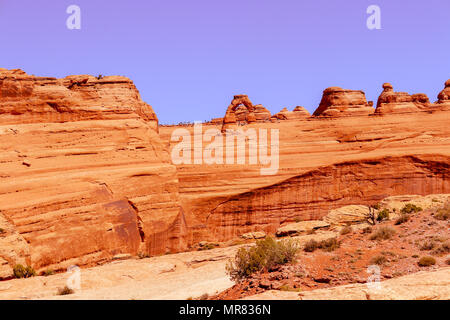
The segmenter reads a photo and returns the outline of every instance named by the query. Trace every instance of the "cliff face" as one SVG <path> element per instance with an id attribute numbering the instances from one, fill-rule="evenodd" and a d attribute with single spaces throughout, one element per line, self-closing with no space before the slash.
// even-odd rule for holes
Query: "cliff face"
<path id="1" fill-rule="evenodd" d="M 294 119 L 281 116 L 289 111 L 283 110 L 273 123 L 252 123 L 240 128 L 244 130 L 253 129 L 279 130 L 279 169 L 277 174 L 270 176 L 260 176 L 260 165 L 245 164 L 239 165 L 177 165 L 180 189 L 180 199 L 185 211 L 189 216 L 190 233 L 194 242 L 207 239 L 212 241 L 233 239 L 249 231 L 261 231 L 272 232 L 281 224 L 297 220 L 317 219 L 338 205 L 375 203 L 380 199 L 389 195 L 444 193 L 449 192 L 448 171 L 450 152 L 450 128 L 448 124 L 450 113 L 438 103 L 426 107 L 413 109 L 408 112 L 388 112 L 375 115 L 371 106 L 371 114 L 344 112 L 344 108 L 334 116 L 305 116 Z M 343 105 L 368 108 L 361 92 L 349 100 L 352 104 L 334 97 L 325 112 Z M 172 147 L 177 143 L 170 140 L 170 136 L 174 128 L 161 128 L 160 136 Z M 412 102 L 427 104 L 427 99 L 419 95 L 412 95 Z M 186 128 L 193 135 L 193 128 Z M 220 122 L 215 126 L 220 129 Z"/>
<path id="2" fill-rule="evenodd" d="M 204 164 L 173 166 L 168 151 L 179 142 L 170 140 L 174 127 L 157 127 L 157 118 L 151 107 L 142 101 L 132 81 L 123 77 L 70 76 L 62 79 L 30 76 L 22 71 L 0 69 L 0 252 L 0 278 L 9 276 L 15 263 L 30 264 L 37 270 L 65 268 L 73 264 L 91 265 L 105 261 L 120 253 L 150 255 L 186 250 L 202 240 L 227 241 L 250 231 L 272 232 L 281 224 L 299 219 L 316 219 L 326 214 L 329 209 L 348 204 L 374 203 L 387 196 L 406 194 L 449 193 L 450 136 L 448 80 L 436 104 L 430 104 L 426 96 L 394 93 L 389 87 L 379 100 L 381 106 L 373 117 L 374 109 L 366 100 L 364 92 L 333 87 L 325 90 L 320 106 L 312 117 L 301 106 L 291 111 L 283 110 L 272 118 L 269 111 L 260 105 L 254 106 L 246 95 L 234 96 L 224 118 L 208 123 L 209 128 L 226 129 L 245 124 L 243 128 L 279 130 L 279 169 L 277 174 L 265 177 L 260 174 L 261 165 L 239 164 L 208 165 Z M 403 103 L 415 107 L 404 112 Z M 184 126 L 190 133 L 194 136 L 193 127 Z M 226 150 L 223 141 L 217 143 Z"/>
<path id="3" fill-rule="evenodd" d="M 421 195 L 445 193 L 450 192 L 450 157 L 434 157 L 391 157 L 371 160 L 341 163 L 319 168 L 270 186 L 258 188 L 223 201 L 215 208 L 211 212 L 206 221 L 207 228 L 212 231 L 211 238 L 217 241 L 223 241 L 251 231 L 260 230 L 273 234 L 283 222 L 297 220 L 319 220 L 332 209 L 355 203 L 372 204 L 377 202 L 390 195 L 415 194 Z"/>
<path id="4" fill-rule="evenodd" d="M 106 260 L 119 253 L 152 254 L 185 248 L 183 221 L 183 212 L 179 206 L 178 183 L 176 171 L 157 133 L 157 118 L 150 106 L 142 101 L 132 81 L 123 77 L 106 77 L 99 79 L 89 76 L 72 76 L 61 79 L 30 76 L 19 70 L 9 71 L 1 70 L 0 75 L 0 159 L 0 227 L 3 231 L 0 237 L 0 277 L 10 276 L 12 266 L 17 263 L 27 263 L 38 269 L 45 267 L 56 269 L 64 268 L 72 264 L 89 265 Z"/>

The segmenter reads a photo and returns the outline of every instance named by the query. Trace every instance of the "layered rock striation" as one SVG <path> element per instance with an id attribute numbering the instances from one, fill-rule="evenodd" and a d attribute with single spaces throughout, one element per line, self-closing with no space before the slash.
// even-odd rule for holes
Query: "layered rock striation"
<path id="1" fill-rule="evenodd" d="M 30 76 L 20 70 L 0 70 L 0 77 L 0 201 L 0 226 L 3 232 L 0 236 L 0 277 L 9 277 L 14 264 L 30 264 L 37 270 L 48 268 L 56 270 L 72 265 L 90 265 L 105 261 L 118 254 L 154 254 L 180 250 L 186 248 L 184 214 L 179 204 L 177 171 L 157 133 L 157 118 L 151 107 L 142 101 L 132 81 L 123 77 L 70 76 L 62 79 Z"/>
<path id="2" fill-rule="evenodd" d="M 349 90 L 338 87 L 331 87 L 324 90 L 321 102 L 320 102 L 319 106 L 313 114 L 313 116 L 330 117 L 364 115 L 372 114 L 374 111 L 372 102 L 367 103 L 364 91 L 357 90 Z"/>

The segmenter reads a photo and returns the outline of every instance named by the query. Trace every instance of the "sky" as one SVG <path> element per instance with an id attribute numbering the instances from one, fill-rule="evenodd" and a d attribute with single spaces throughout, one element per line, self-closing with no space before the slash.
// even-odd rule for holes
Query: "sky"
<path id="1" fill-rule="evenodd" d="M 274 114 L 285 107 L 291 110 L 299 104 L 312 112 L 318 107 L 324 89 L 333 86 L 365 91 L 368 100 L 376 101 L 384 82 L 392 83 L 395 91 L 405 91 L 411 93 L 426 93 L 433 102 L 450 76 L 450 1 L 446 0 L 223 0 L 133 0 L 124 1 L 84 0 L 5 0 L 0 0 L 0 67 L 10 69 L 19 68 L 32 75 L 62 77 L 72 74 L 121 75 L 131 78 L 139 90 L 144 101 L 152 105 L 161 123 L 167 124 L 185 121 L 201 121 L 223 116 L 234 94 L 247 94 L 254 104 L 262 104 Z M 66 25 L 68 6 L 75 4 L 81 9 L 81 29 L 69 30 Z M 366 11 L 369 5 L 379 5 L 381 12 L 381 29 L 369 30 L 365 22 L 370 15 Z"/>

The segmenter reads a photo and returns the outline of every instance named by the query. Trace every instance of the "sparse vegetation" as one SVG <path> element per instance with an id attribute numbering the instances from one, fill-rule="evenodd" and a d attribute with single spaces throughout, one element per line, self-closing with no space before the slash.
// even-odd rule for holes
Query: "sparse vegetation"
<path id="1" fill-rule="evenodd" d="M 380 255 L 373 257 L 371 260 L 371 262 L 372 264 L 381 265 L 385 264 L 387 262 L 387 258 L 386 257 L 382 255 Z"/>
<path id="2" fill-rule="evenodd" d="M 449 220 L 450 218 L 450 206 L 446 206 L 446 207 L 440 209 L 433 215 L 435 219 L 440 220 Z"/>
<path id="3" fill-rule="evenodd" d="M 425 256 L 419 259 L 421 260 L 418 261 L 418 265 L 422 267 L 431 266 L 431 265 L 435 265 L 436 261 L 435 258 L 434 258 L 430 256 Z"/>
<path id="4" fill-rule="evenodd" d="M 433 254 L 437 255 L 441 255 L 450 253 L 450 241 L 446 241 L 436 248 L 435 249 L 433 252 Z"/>
<path id="5" fill-rule="evenodd" d="M 69 295 L 74 293 L 74 290 L 70 288 L 67 285 L 62 288 L 59 288 L 57 294 L 58 295 Z"/>
<path id="6" fill-rule="evenodd" d="M 362 233 L 365 234 L 371 233 L 372 231 L 372 227 L 364 227 L 366 228 L 362 229 Z"/>
<path id="7" fill-rule="evenodd" d="M 405 223 L 409 220 L 409 216 L 407 214 L 403 214 L 395 221 L 395 225 L 399 225 Z"/>
<path id="8" fill-rule="evenodd" d="M 0 228 L 0 234 L 4 234 L 5 232 L 6 231 L 2 228 Z"/>
<path id="9" fill-rule="evenodd" d="M 390 216 L 390 212 L 388 208 L 387 210 L 386 208 L 378 212 L 377 217 L 377 221 L 379 221 L 380 222 L 384 220 L 388 220 Z"/>
<path id="10" fill-rule="evenodd" d="M 423 242 L 420 247 L 420 250 L 424 251 L 428 251 L 434 249 L 436 245 L 434 241 L 430 240 L 426 240 L 428 241 Z"/>
<path id="11" fill-rule="evenodd" d="M 43 276 L 50 276 L 56 273 L 52 270 L 50 269 L 48 269 L 43 272 L 42 273 Z"/>
<path id="12" fill-rule="evenodd" d="M 396 233 L 394 229 L 390 227 L 386 226 L 379 228 L 371 234 L 370 239 L 371 240 L 386 240 L 392 238 L 392 236 Z"/>
<path id="13" fill-rule="evenodd" d="M 415 213 L 419 212 L 423 210 L 422 208 L 417 206 L 413 204 L 408 203 L 402 208 L 400 212 L 403 214 L 408 214 Z"/>
<path id="14" fill-rule="evenodd" d="M 318 245 L 319 245 L 317 241 L 313 239 L 311 239 L 305 244 L 304 251 L 307 252 L 311 252 L 315 251 L 318 247 Z"/>
<path id="15" fill-rule="evenodd" d="M 13 273 L 15 278 L 29 278 L 37 275 L 34 269 L 30 266 L 24 267 L 24 266 L 20 264 L 16 264 L 13 269 Z"/>
<path id="16" fill-rule="evenodd" d="M 226 269 L 227 273 L 233 281 L 240 281 L 245 278 L 249 277 L 253 273 L 258 272 L 264 269 L 270 270 L 277 265 L 281 265 L 294 261 L 298 249 L 298 245 L 296 241 L 292 240 L 275 241 L 272 237 L 267 237 L 263 240 L 256 241 L 256 245 L 249 248 L 240 248 L 236 254 L 233 260 L 228 262 Z"/>
<path id="17" fill-rule="evenodd" d="M 294 288 L 286 284 L 283 285 L 279 287 L 281 288 L 278 290 L 282 291 L 299 292 L 301 292 L 301 288 Z"/>
<path id="18" fill-rule="evenodd" d="M 319 242 L 318 247 L 323 250 L 329 252 L 331 252 L 340 247 L 340 242 L 336 239 L 338 238 L 331 238 L 329 239 L 323 240 Z"/>

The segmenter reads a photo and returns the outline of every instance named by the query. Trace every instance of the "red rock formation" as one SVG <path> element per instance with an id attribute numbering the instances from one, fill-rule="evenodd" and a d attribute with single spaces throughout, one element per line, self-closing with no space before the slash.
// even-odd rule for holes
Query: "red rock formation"
<path id="1" fill-rule="evenodd" d="M 338 87 L 331 87 L 324 90 L 321 102 L 319 106 L 313 114 L 314 116 L 331 117 L 363 115 L 368 115 L 374 112 L 371 102 L 366 102 L 365 92 L 358 90 L 349 90 Z"/>
<path id="2" fill-rule="evenodd" d="M 445 82 L 445 88 L 439 93 L 438 98 L 437 106 L 441 109 L 448 110 L 450 110 L 450 79 Z"/>
<path id="3" fill-rule="evenodd" d="M 293 111 L 288 111 L 288 109 L 287 108 L 283 108 L 280 112 L 272 116 L 271 120 L 293 120 L 304 119 L 310 117 L 310 115 L 308 111 L 304 108 L 300 106 L 296 106 Z"/>
<path id="4" fill-rule="evenodd" d="M 247 124 L 257 122 L 263 122 L 269 120 L 271 115 L 269 111 L 261 105 L 253 105 L 247 95 L 235 95 L 231 103 L 227 109 L 223 122 L 222 131 L 229 129 L 234 128 L 237 123 L 243 124 Z"/>
<path id="5" fill-rule="evenodd" d="M 37 269 L 45 268 L 60 269 L 72 264 L 89 265 L 106 260 L 119 253 L 162 253 L 186 248 L 184 217 L 178 198 L 178 180 L 175 167 L 171 164 L 169 156 L 156 131 L 157 119 L 150 106 L 144 103 L 132 82 L 128 78 L 112 76 L 100 79 L 90 76 L 72 76 L 60 79 L 29 76 L 20 70 L 4 71 L 0 71 L 0 145 L 2 149 L 0 165 L 0 221 L 7 221 L 4 234 L 0 235 L 0 245 L 18 239 L 17 246 L 9 246 L 9 251 L 0 250 L 0 262 L 8 267 L 0 267 L 0 277 L 9 276 L 13 264 L 27 262 Z"/>
<path id="6" fill-rule="evenodd" d="M 129 118 L 142 118 L 156 130 L 158 124 L 158 120 L 151 106 L 142 101 L 138 91 L 130 79 L 119 76 L 107 76 L 99 78 L 88 75 L 69 76 L 61 79 L 31 76 L 19 69 L 12 70 L 0 69 L 0 100 L 1 116 L 0 120 L 2 124 L 16 123 L 56 122 L 90 120 L 122 119 Z"/>
<path id="7" fill-rule="evenodd" d="M 207 219 L 207 226 L 211 233 L 210 238 L 220 242 L 257 229 L 273 234 L 283 221 L 299 218 L 303 220 L 319 220 L 331 209 L 354 203 L 371 204 L 381 200 L 390 195 L 417 194 L 450 193 L 450 157 L 391 157 L 357 162 L 346 162 L 316 169 L 273 185 L 256 189 L 228 199 L 213 209 Z"/>
<path id="8" fill-rule="evenodd" d="M 392 84 L 387 83 L 383 83 L 383 91 L 379 97 L 377 103 L 377 107 L 375 113 L 379 114 L 394 113 L 417 112 L 423 110 L 430 107 L 430 103 L 428 97 L 424 94 L 421 93 L 412 95 L 412 96 L 405 92 L 394 92 Z"/>

